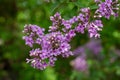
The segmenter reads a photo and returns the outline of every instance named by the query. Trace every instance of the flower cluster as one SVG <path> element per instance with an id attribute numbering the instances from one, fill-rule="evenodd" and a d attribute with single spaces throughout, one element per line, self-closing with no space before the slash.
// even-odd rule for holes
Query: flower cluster
<path id="1" fill-rule="evenodd" d="M 74 69 L 78 71 L 86 71 L 88 67 L 87 61 L 85 60 L 86 59 L 80 56 L 78 56 L 78 57 L 73 60 L 72 60 L 70 64 L 71 64 L 71 67 L 72 65 Z"/>
<path id="2" fill-rule="evenodd" d="M 110 0 L 105 0 L 105 2 L 103 2 L 100 0 L 95 0 L 96 4 L 97 3 L 99 8 L 97 9 L 95 13 L 96 13 L 95 17 L 104 17 L 108 19 L 109 19 L 111 15 L 116 16 L 114 17 L 118 17 L 118 12 L 120 4 L 118 4 L 118 0 L 112 0 L 114 1 Z"/>
<path id="3" fill-rule="evenodd" d="M 23 32 L 23 33 L 27 35 L 25 36 L 23 36 L 24 41 L 25 39 L 26 45 L 27 45 L 31 47 L 33 47 L 33 44 L 37 43 L 38 44 L 42 43 L 41 42 L 41 40 L 44 34 L 44 29 L 39 27 L 40 26 L 34 25 L 28 24 L 30 25 L 25 25 Z"/>
<path id="4" fill-rule="evenodd" d="M 86 59 L 87 56 L 86 53 L 90 53 L 90 56 L 92 52 L 93 55 L 96 55 L 100 53 L 102 49 L 101 42 L 100 40 L 95 40 L 93 39 L 91 40 L 87 43 L 84 45 L 79 47 L 73 51 L 74 56 L 77 56 L 75 59 L 70 62 L 71 65 L 75 70 L 80 71 L 86 71 L 88 69 L 88 65 Z"/>
<path id="5" fill-rule="evenodd" d="M 103 26 L 102 22 L 100 19 L 100 17 L 95 17 L 91 22 L 91 12 L 89 7 L 87 8 L 82 8 L 77 16 L 73 16 L 71 19 L 67 20 L 63 19 L 59 13 L 58 12 L 53 16 L 50 17 L 51 22 L 52 20 L 52 25 L 50 26 L 47 34 L 44 33 L 45 29 L 40 27 L 36 25 L 30 25 L 32 24 L 26 25 L 25 26 L 23 32 L 26 35 L 22 38 L 25 40 L 26 45 L 27 45 L 33 48 L 35 46 L 33 45 L 38 45 L 40 47 L 31 50 L 29 56 L 31 56 L 32 59 L 27 59 L 27 63 L 31 63 L 31 67 L 32 65 L 33 67 L 41 70 L 46 68 L 48 66 L 54 66 L 55 61 L 57 60 L 57 56 L 68 57 L 74 54 L 72 53 L 70 43 L 71 39 L 76 36 L 76 33 L 81 33 L 83 34 L 85 30 L 87 30 L 89 34 L 90 37 L 94 37 L 96 38 L 100 37 L 100 33 L 99 35 L 98 31 L 101 31 Z M 117 10 L 116 7 L 118 6 L 117 1 L 117 0 L 113 2 L 111 0 L 107 0 L 104 2 L 102 2 L 99 0 L 94 1 L 99 5 L 99 7 L 96 11 L 94 16 L 102 16 L 108 18 L 111 16 L 109 15 L 113 15 L 113 11 L 114 9 Z M 113 7 L 111 7 L 115 5 L 113 4 L 117 4 L 117 6 Z M 116 14 L 114 11 L 114 15 Z M 105 4 L 108 3 L 109 1 L 109 4 Z M 104 10 L 106 11 L 103 11 Z"/>
<path id="6" fill-rule="evenodd" d="M 43 33 L 44 29 L 41 28 L 35 25 L 26 25 L 24 31 L 22 32 L 27 33 L 25 34 L 27 35 L 22 38 L 26 41 L 26 45 L 30 45 L 28 46 L 33 47 L 34 44 L 37 44 L 41 47 L 34 49 L 31 50 L 29 55 L 34 58 L 32 59 L 27 59 L 27 62 L 31 62 L 31 64 L 34 68 L 41 69 L 41 70 L 47 67 L 48 65 L 53 66 L 55 61 L 57 60 L 56 56 L 62 55 L 64 57 L 68 57 L 73 54 L 72 53 L 71 50 L 70 52 L 71 47 L 68 41 L 67 42 L 67 38 L 66 35 L 65 35 L 58 31 L 59 32 L 53 32 L 46 34 Z"/>

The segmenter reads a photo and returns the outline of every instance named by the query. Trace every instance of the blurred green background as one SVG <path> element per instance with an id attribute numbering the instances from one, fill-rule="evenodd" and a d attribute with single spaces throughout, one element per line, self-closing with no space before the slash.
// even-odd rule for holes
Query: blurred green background
<path id="1" fill-rule="evenodd" d="M 104 27 L 102 32 L 101 33 L 100 31 L 103 50 L 102 51 L 98 56 L 98 57 L 102 57 L 102 60 L 99 60 L 94 57 L 88 56 L 93 53 L 88 54 L 87 62 L 88 64 L 88 73 L 81 72 L 75 71 L 70 65 L 70 61 L 75 58 L 74 57 L 66 58 L 68 59 L 63 58 L 59 58 L 56 63 L 54 67 L 49 67 L 43 71 L 32 68 L 29 64 L 26 64 L 25 60 L 28 56 L 30 48 L 26 46 L 24 41 L 22 39 L 22 35 L 23 37 L 22 31 L 24 27 L 25 24 L 34 24 L 38 25 L 47 29 L 51 24 L 49 17 L 55 13 L 56 12 L 60 12 L 63 18 L 68 19 L 69 19 L 73 16 L 78 14 L 80 8 L 89 6 L 93 11 L 95 10 L 97 6 L 95 6 L 93 0 L 50 0 L 50 2 L 47 1 L 49 0 L 0 0 L 0 80 L 120 80 L 120 19 L 119 17 L 116 19 L 112 17 L 111 18 L 110 20 L 102 19 L 103 21 Z M 84 44 L 89 41 L 89 39 L 87 33 L 85 34 L 80 34 L 72 40 L 71 45 L 73 50 L 77 47 Z"/>

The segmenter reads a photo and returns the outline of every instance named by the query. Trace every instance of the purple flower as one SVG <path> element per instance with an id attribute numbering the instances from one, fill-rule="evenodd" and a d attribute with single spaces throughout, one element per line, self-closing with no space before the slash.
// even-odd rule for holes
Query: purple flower
<path id="1" fill-rule="evenodd" d="M 86 45 L 86 49 L 88 49 L 91 53 L 95 54 L 99 54 L 102 50 L 102 48 L 101 41 L 99 40 L 93 40 L 93 39 L 89 41 Z"/>
<path id="2" fill-rule="evenodd" d="M 66 41 L 71 41 L 72 38 L 76 35 L 75 30 L 73 30 L 71 29 L 70 31 L 65 34 L 66 38 Z"/>
<path id="3" fill-rule="evenodd" d="M 50 19 L 52 22 L 52 26 L 49 27 L 49 32 L 56 31 L 60 28 L 62 21 L 61 15 L 57 12 L 55 15 L 50 17 Z"/>
<path id="4" fill-rule="evenodd" d="M 57 59 L 58 58 L 52 57 L 49 58 L 49 63 L 47 63 L 51 66 L 54 66 L 55 62 Z"/>
<path id="5" fill-rule="evenodd" d="M 92 22 L 87 25 L 89 36 L 90 34 L 90 38 L 94 37 L 97 38 L 98 37 L 99 39 L 100 35 L 98 32 L 99 31 L 101 31 L 103 26 L 101 20 L 96 20 Z"/>
<path id="6" fill-rule="evenodd" d="M 73 24 L 78 21 L 78 18 L 75 16 L 72 17 L 74 18 L 69 19 L 70 24 Z"/>
<path id="7" fill-rule="evenodd" d="M 67 30 L 71 28 L 72 24 L 71 25 L 72 22 L 67 21 L 69 20 L 64 20 L 63 18 L 62 23 L 62 25 L 66 28 L 64 29 L 68 29 Z"/>
<path id="8" fill-rule="evenodd" d="M 39 27 L 40 26 L 34 25 L 28 24 L 30 25 L 25 25 L 25 27 L 23 31 L 23 34 L 24 32 L 25 36 L 23 36 L 23 40 L 24 38 L 26 45 L 31 46 L 29 47 L 33 47 L 33 44 L 38 43 L 36 44 L 40 44 L 40 41 L 43 35 L 44 35 L 43 31 L 44 33 L 44 29 Z"/>
<path id="9" fill-rule="evenodd" d="M 45 69 L 48 65 L 44 62 L 43 62 L 38 58 L 34 58 L 32 59 L 26 59 L 27 63 L 31 63 L 31 65 L 34 69 L 35 68 L 42 70 Z"/>
<path id="10" fill-rule="evenodd" d="M 41 52 L 39 48 L 35 49 L 36 50 L 32 49 L 30 52 L 30 56 L 37 56 L 35 57 L 39 56 L 39 55 Z"/>
<path id="11" fill-rule="evenodd" d="M 115 16 L 116 18 L 118 13 L 119 7 L 118 0 L 113 1 L 111 0 L 105 0 L 105 2 L 99 1 L 95 1 L 97 2 L 99 7 L 96 11 L 95 14 L 96 14 L 95 17 L 102 17 L 102 16 L 108 19 L 109 19 L 111 15 Z M 98 2 L 99 2 L 99 3 L 98 4 Z"/>
<path id="12" fill-rule="evenodd" d="M 73 55 L 71 51 L 70 52 L 71 47 L 69 43 L 69 41 L 67 41 L 67 39 L 66 34 L 64 34 L 58 31 L 57 32 L 53 32 L 46 34 L 43 33 L 44 30 L 41 28 L 35 25 L 27 25 L 24 30 L 23 32 L 27 35 L 22 38 L 26 41 L 26 44 L 30 46 L 31 47 L 32 47 L 34 43 L 39 45 L 41 47 L 39 48 L 33 49 L 31 50 L 29 55 L 31 58 L 32 59 L 27 59 L 27 63 L 31 63 L 31 66 L 35 68 L 43 70 L 44 69 L 48 66 L 54 66 L 54 64 L 57 59 L 56 57 L 60 55 L 63 57 L 70 57 L 68 56 Z M 74 31 L 72 30 L 69 31 L 69 36 L 71 37 L 75 36 Z"/>
<path id="13" fill-rule="evenodd" d="M 81 11 L 87 14 L 89 14 L 90 10 L 89 6 L 88 8 L 82 8 Z"/>
<path id="14" fill-rule="evenodd" d="M 93 21 L 89 21 L 91 20 L 90 17 L 91 17 L 90 12 L 90 8 L 88 7 L 89 8 L 84 8 L 80 9 L 80 12 L 78 16 L 73 16 L 71 19 L 67 20 L 63 19 L 59 13 L 55 13 L 55 15 L 50 17 L 51 22 L 52 20 L 52 25 L 50 26 L 47 34 L 44 34 L 45 29 L 40 27 L 36 25 L 30 25 L 32 24 L 26 25 L 25 26 L 23 32 L 25 35 L 24 37 L 23 35 L 23 40 L 25 40 L 25 44 L 31 47 L 34 47 L 34 44 L 36 44 L 40 47 L 39 48 L 35 48 L 31 50 L 29 55 L 31 58 L 32 59 L 27 59 L 27 63 L 31 63 L 31 67 L 32 66 L 35 68 L 43 70 L 44 69 L 48 66 L 54 66 L 56 59 L 57 61 L 57 56 L 68 57 L 74 54 L 72 53 L 70 43 L 71 39 L 76 36 L 76 32 L 80 33 L 84 33 L 87 29 L 90 37 L 94 37 L 96 38 L 100 37 L 100 34 L 98 32 L 102 30 L 103 25 L 101 20 L 97 19 L 93 19 Z M 115 0 L 114 2 L 111 0 L 105 0 L 105 2 L 103 2 L 100 0 L 95 0 L 99 7 L 96 11 L 95 13 L 95 17 L 100 18 L 100 17 L 104 17 L 108 19 L 109 19 L 111 15 L 118 16 L 118 9 L 119 3 L 118 5 L 118 0 Z M 79 57 L 80 58 L 75 58 L 77 59 L 73 61 L 73 64 L 75 64 L 75 68 L 80 70 L 81 69 L 85 66 L 86 66 L 86 62 L 83 58 Z M 85 53 L 85 49 L 82 49 L 82 53 Z M 93 50 L 96 53 L 98 52 L 95 50 Z M 81 65 L 78 64 L 76 64 L 80 62 Z M 79 66 L 83 65 L 83 67 L 81 67 Z M 94 47 L 93 45 L 92 47 Z M 92 50 L 91 48 L 90 49 Z"/>
<path id="15" fill-rule="evenodd" d="M 90 16 L 90 8 L 89 7 L 87 8 L 82 8 L 81 10 L 82 14 L 81 12 L 77 17 L 78 19 L 79 17 L 79 19 L 82 23 L 87 24 L 89 22 Z"/>
<path id="16" fill-rule="evenodd" d="M 103 26 L 102 21 L 100 20 L 95 20 L 94 23 L 94 25 L 99 26 L 101 29 Z M 99 30 L 99 29 L 98 28 L 98 30 Z"/>
<path id="17" fill-rule="evenodd" d="M 103 26 L 103 25 L 101 20 L 96 20 L 90 21 L 90 8 L 89 7 L 87 8 L 82 8 L 81 11 L 83 13 L 81 13 L 77 16 L 78 20 L 78 24 L 75 28 L 75 31 L 79 33 L 84 33 L 85 29 L 87 29 L 89 34 L 90 38 L 92 37 L 99 38 L 100 37 L 100 33 L 99 35 L 98 31 L 101 31 Z"/>
<path id="18" fill-rule="evenodd" d="M 89 7 L 87 8 L 82 8 L 81 11 L 83 13 L 81 13 L 77 16 L 78 22 L 77 26 L 75 27 L 75 31 L 79 33 L 84 33 L 85 29 L 87 29 L 90 36 L 91 37 L 96 37 L 94 38 L 100 37 L 99 33 L 97 32 L 103 29 L 100 29 L 103 27 L 102 22 L 103 21 L 99 20 L 90 21 L 90 8 Z"/>
<path id="19" fill-rule="evenodd" d="M 34 41 L 32 37 L 28 36 L 23 36 L 23 40 L 24 39 L 26 43 L 25 44 L 31 47 L 33 47 Z"/>
<path id="20" fill-rule="evenodd" d="M 75 28 L 76 31 L 83 34 L 84 32 L 85 26 L 81 24 L 77 24 L 79 25 Z"/>
<path id="21" fill-rule="evenodd" d="M 75 70 L 80 71 L 86 71 L 88 67 L 88 65 L 86 61 L 83 57 L 79 56 L 76 58 L 72 61 L 71 60 L 71 64 Z"/>
<path id="22" fill-rule="evenodd" d="M 67 57 L 71 55 L 72 55 L 70 49 L 71 49 L 70 45 L 66 40 L 66 36 L 59 32 L 54 32 L 47 34 L 43 37 L 42 44 L 41 45 L 42 49 L 46 50 L 48 53 L 48 55 L 55 56 L 62 55 L 64 58 L 65 54 Z"/>

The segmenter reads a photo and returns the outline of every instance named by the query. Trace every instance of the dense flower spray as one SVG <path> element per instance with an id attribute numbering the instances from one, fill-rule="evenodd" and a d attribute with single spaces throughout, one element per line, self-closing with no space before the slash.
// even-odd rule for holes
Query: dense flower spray
<path id="1" fill-rule="evenodd" d="M 51 22 L 52 20 L 52 25 L 50 26 L 47 34 L 44 33 L 45 29 L 40 27 L 36 25 L 30 25 L 32 24 L 26 25 L 25 26 L 23 32 L 26 35 L 22 37 L 25 41 L 25 44 L 29 46 L 34 49 L 31 50 L 29 56 L 32 58 L 30 59 L 26 58 L 27 62 L 27 63 L 31 63 L 31 67 L 32 66 L 35 68 L 42 70 L 46 68 L 48 66 L 54 66 L 55 61 L 57 60 L 57 56 L 68 57 L 74 54 L 72 53 L 70 43 L 71 39 L 76 36 L 76 33 L 81 33 L 83 34 L 85 30 L 87 30 L 91 39 L 93 37 L 98 38 L 101 36 L 100 35 L 98 32 L 99 31 L 101 31 L 103 26 L 102 21 L 99 19 L 102 17 L 104 17 L 108 19 L 112 15 L 116 16 L 118 14 L 117 10 L 119 5 L 117 0 L 113 2 L 112 0 L 107 0 L 104 2 L 103 2 L 100 0 L 95 0 L 99 7 L 96 11 L 94 15 L 94 19 L 92 21 L 90 20 L 91 16 L 90 14 L 91 12 L 89 7 L 87 8 L 82 8 L 77 16 L 73 16 L 71 19 L 67 20 L 63 19 L 59 13 L 57 12 L 56 11 L 55 15 L 50 17 Z M 34 44 L 35 46 L 36 44 L 40 46 L 38 48 L 34 48 Z M 73 25 L 76 24 L 76 26 Z M 80 60 L 82 59 L 77 59 Z M 107 4 L 108 3 L 110 4 Z M 114 11 L 115 10 L 117 11 Z"/>
<path id="2" fill-rule="evenodd" d="M 31 62 L 31 63 L 33 67 L 39 69 L 43 69 L 47 67 L 45 66 L 51 65 L 49 66 L 53 66 L 55 61 L 57 60 L 56 56 L 62 55 L 62 57 L 68 57 L 73 54 L 72 53 L 71 50 L 70 52 L 71 47 L 67 38 L 66 35 L 61 33 L 62 32 L 56 31 L 58 32 L 53 32 L 46 34 L 43 33 L 44 29 L 41 28 L 35 25 L 26 25 L 24 31 L 22 32 L 27 33 L 25 34 L 27 35 L 22 38 L 26 41 L 26 45 L 30 45 L 28 46 L 33 47 L 34 44 L 38 44 L 39 46 L 39 48 L 33 49 L 31 50 L 29 55 L 34 58 L 30 59 L 27 59 L 27 62 Z"/>
<path id="3" fill-rule="evenodd" d="M 102 0 L 95 0 L 96 4 L 97 3 L 99 8 L 97 9 L 95 13 L 96 13 L 95 17 L 104 17 L 108 19 L 109 19 L 111 15 L 115 16 L 116 18 L 118 16 L 118 12 L 120 4 L 118 4 L 118 0 L 105 0 L 105 2 L 102 2 Z"/>

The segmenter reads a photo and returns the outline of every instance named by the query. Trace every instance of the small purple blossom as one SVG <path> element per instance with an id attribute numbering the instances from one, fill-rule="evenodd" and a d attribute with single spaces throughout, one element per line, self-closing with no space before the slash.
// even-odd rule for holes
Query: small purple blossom
<path id="1" fill-rule="evenodd" d="M 78 27 L 77 25 L 75 29 L 78 33 L 82 33 L 83 35 L 85 27 L 85 26 L 81 24 L 78 24 Z"/>
<path id="2" fill-rule="evenodd" d="M 83 57 L 79 56 L 76 58 L 72 61 L 71 60 L 71 64 L 75 70 L 80 71 L 86 71 L 88 67 L 88 65 L 86 61 Z"/>
<path id="3" fill-rule="evenodd" d="M 62 22 L 62 18 L 60 14 L 58 13 L 59 12 L 55 13 L 55 15 L 50 17 L 50 19 L 52 22 L 52 26 L 49 27 L 49 32 L 56 31 L 60 28 Z"/>
<path id="4" fill-rule="evenodd" d="M 83 24 L 87 24 L 89 22 L 90 16 L 90 8 L 89 7 L 87 8 L 82 8 L 80 11 L 82 12 L 78 14 L 80 15 L 77 16 L 78 21 L 82 23 Z"/>
<path id="5" fill-rule="evenodd" d="M 72 17 L 74 18 L 69 19 L 70 24 L 73 24 L 78 21 L 78 18 L 75 16 Z"/>
<path id="6" fill-rule="evenodd" d="M 73 31 L 72 29 L 67 33 L 65 34 L 66 38 L 66 41 L 70 41 L 76 34 L 74 29 Z"/>
<path id="7" fill-rule="evenodd" d="M 66 28 L 64 29 L 69 29 L 73 26 L 71 24 L 68 20 L 64 20 L 63 18 L 62 23 L 62 25 Z"/>
<path id="8" fill-rule="evenodd" d="M 38 58 L 35 58 L 31 59 L 26 59 L 27 63 L 31 63 L 31 65 L 34 69 L 35 68 L 42 70 L 46 68 L 47 66 L 48 65 L 44 62 L 43 62 Z"/>
<path id="9" fill-rule="evenodd" d="M 23 31 L 24 35 L 25 34 L 27 35 L 23 36 L 24 41 L 25 39 L 26 45 L 27 45 L 31 47 L 33 47 L 33 44 L 38 43 L 40 43 L 40 41 L 42 37 L 44 34 L 44 29 L 37 26 L 38 25 L 34 25 L 28 24 L 30 25 L 25 25 L 25 27 Z M 38 37 L 39 37 L 39 38 L 38 39 Z"/>
<path id="10" fill-rule="evenodd" d="M 28 36 L 24 36 L 23 39 L 24 39 L 26 43 L 25 44 L 31 47 L 33 47 L 34 41 L 32 37 Z"/>
<path id="11" fill-rule="evenodd" d="M 94 35 L 95 39 L 97 36 L 99 39 L 100 35 L 98 32 L 99 31 L 101 31 L 103 26 L 102 23 L 102 21 L 100 20 L 96 20 L 92 22 L 87 25 L 89 36 L 90 34 L 90 38 L 92 38 Z"/>
<path id="12" fill-rule="evenodd" d="M 98 54 L 102 51 L 102 47 L 101 42 L 100 40 L 95 40 L 93 39 L 89 41 L 86 45 L 86 49 L 90 50 L 88 51 L 96 55 L 97 54 Z"/>

